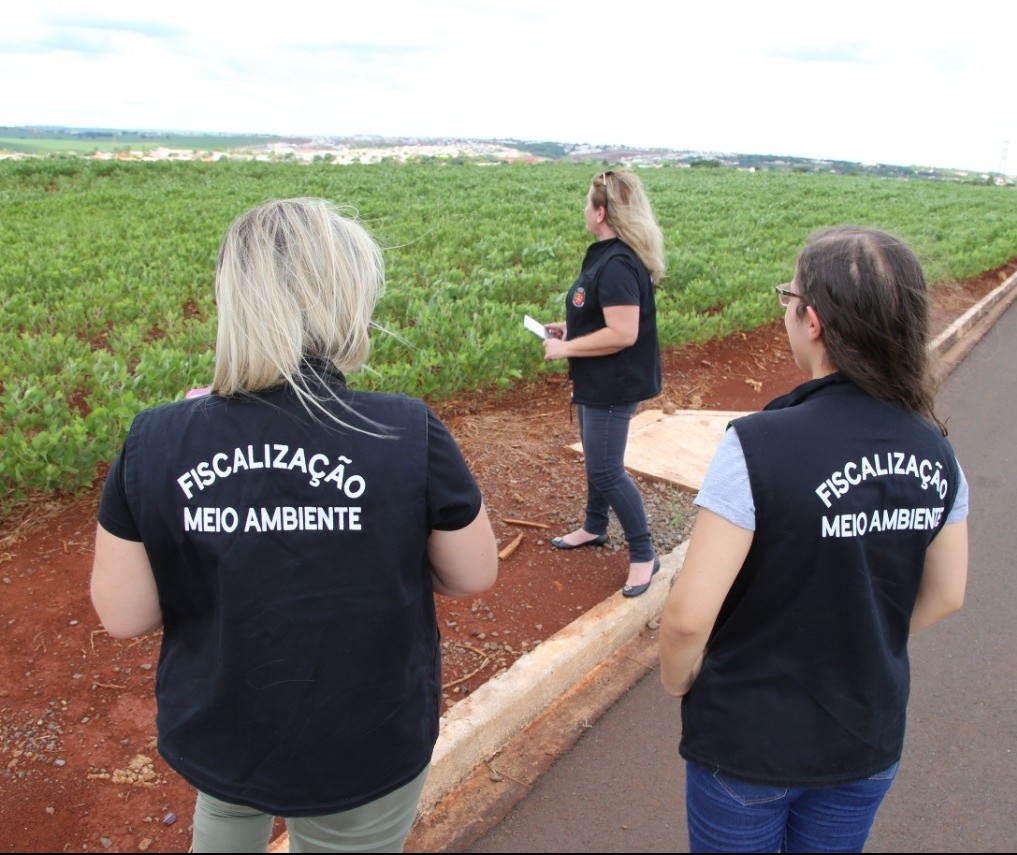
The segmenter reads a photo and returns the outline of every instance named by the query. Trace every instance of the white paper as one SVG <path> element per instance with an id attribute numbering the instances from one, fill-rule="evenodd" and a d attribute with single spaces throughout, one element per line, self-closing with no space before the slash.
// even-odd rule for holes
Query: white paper
<path id="1" fill-rule="evenodd" d="M 547 339 L 547 334 L 543 325 L 527 314 L 528 315 L 524 315 L 524 327 L 542 339 Z"/>

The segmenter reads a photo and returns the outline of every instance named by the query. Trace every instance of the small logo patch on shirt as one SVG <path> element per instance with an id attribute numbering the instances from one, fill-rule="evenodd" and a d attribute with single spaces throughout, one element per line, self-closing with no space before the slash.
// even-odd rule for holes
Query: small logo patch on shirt
<path id="1" fill-rule="evenodd" d="M 579 286 L 573 294 L 572 302 L 574 307 L 581 308 L 585 303 L 585 288 Z"/>

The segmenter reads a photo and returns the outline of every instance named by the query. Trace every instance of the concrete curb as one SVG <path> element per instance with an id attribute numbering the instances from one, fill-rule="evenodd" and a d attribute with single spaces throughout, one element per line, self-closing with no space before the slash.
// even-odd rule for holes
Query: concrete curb
<path id="1" fill-rule="evenodd" d="M 637 599 L 627 599 L 617 592 L 520 658 L 505 672 L 489 681 L 450 709 L 444 716 L 432 760 L 431 771 L 420 801 L 420 813 L 428 812 L 440 798 L 464 781 L 473 770 L 501 750 L 505 744 L 589 674 L 599 664 L 633 638 L 661 611 L 672 581 L 684 559 L 686 543 L 661 559 L 661 568 L 649 590 Z"/>
<path id="2" fill-rule="evenodd" d="M 996 320 L 1017 297 L 1017 273 L 1015 273 L 968 310 L 932 341 L 931 348 L 940 361 L 940 377 L 945 378 L 965 356 Z"/>

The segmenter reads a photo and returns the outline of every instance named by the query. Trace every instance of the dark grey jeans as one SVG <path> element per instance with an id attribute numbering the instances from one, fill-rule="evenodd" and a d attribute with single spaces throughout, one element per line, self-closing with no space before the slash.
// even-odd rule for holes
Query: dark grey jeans
<path id="1" fill-rule="evenodd" d="M 609 510 L 613 509 L 628 541 L 631 563 L 653 561 L 655 555 L 641 494 L 623 466 L 630 422 L 638 407 L 637 403 L 599 407 L 577 404 L 577 414 L 584 455 L 588 494 L 585 521 L 583 527 L 588 533 L 599 535 L 607 532 Z"/>

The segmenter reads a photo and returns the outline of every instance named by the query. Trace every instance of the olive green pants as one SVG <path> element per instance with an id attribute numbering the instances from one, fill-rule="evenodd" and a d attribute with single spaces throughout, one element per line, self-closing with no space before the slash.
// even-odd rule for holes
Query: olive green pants
<path id="1" fill-rule="evenodd" d="M 415 819 L 418 802 L 429 770 L 429 766 L 414 780 L 389 794 L 362 806 L 334 814 L 312 817 L 286 818 L 290 853 L 326 852 L 402 852 L 405 840 Z M 275 817 L 252 808 L 226 803 L 199 791 L 194 814 L 192 852 L 199 853 L 266 852 Z"/>

